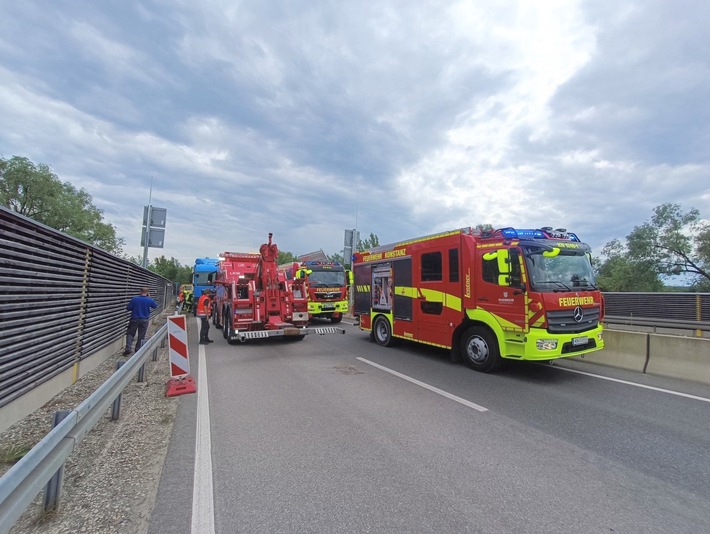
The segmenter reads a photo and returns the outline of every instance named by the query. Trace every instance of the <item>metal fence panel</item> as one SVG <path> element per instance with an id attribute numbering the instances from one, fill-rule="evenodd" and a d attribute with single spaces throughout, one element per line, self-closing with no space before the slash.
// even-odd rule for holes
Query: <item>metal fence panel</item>
<path id="1" fill-rule="evenodd" d="M 611 292 L 604 293 L 605 307 L 605 314 L 608 319 L 614 319 L 630 324 L 635 322 L 665 326 L 672 324 L 679 327 L 684 326 L 691 329 L 710 330 L 710 293 L 683 293 L 667 292 L 661 293 L 639 292 Z"/>
<path id="2" fill-rule="evenodd" d="M 139 293 L 141 287 L 147 286 L 160 307 L 152 313 L 159 313 L 172 296 L 172 283 L 150 271 L 0 206 L 0 407 L 4 406 L 98 351 L 124 335 L 129 316 L 124 309 L 131 297 Z"/>

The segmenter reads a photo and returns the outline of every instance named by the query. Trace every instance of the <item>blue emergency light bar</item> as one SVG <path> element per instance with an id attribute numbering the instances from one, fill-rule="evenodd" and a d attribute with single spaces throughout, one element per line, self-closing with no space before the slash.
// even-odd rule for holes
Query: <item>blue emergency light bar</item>
<path id="1" fill-rule="evenodd" d="M 500 230 L 502 237 L 509 239 L 562 239 L 579 242 L 581 241 L 574 233 L 566 231 L 566 229 L 558 229 L 554 230 L 550 227 L 546 227 L 541 229 L 517 229 L 509 227 Z"/>

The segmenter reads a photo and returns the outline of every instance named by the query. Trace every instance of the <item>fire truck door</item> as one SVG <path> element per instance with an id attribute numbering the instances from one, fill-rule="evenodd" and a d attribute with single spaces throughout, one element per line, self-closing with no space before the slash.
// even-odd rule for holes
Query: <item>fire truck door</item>
<path id="1" fill-rule="evenodd" d="M 525 293 L 520 286 L 521 270 L 519 253 L 517 249 L 510 249 L 502 248 L 497 250 L 482 252 L 478 258 L 482 263 L 480 271 L 482 279 L 476 298 L 476 306 L 494 315 L 503 329 L 509 331 L 526 331 L 526 322 Z"/>
<path id="2" fill-rule="evenodd" d="M 394 293 L 393 297 L 394 301 L 393 314 L 395 321 L 401 320 L 411 322 L 413 318 L 412 279 L 412 262 L 411 258 L 406 258 L 393 261 L 392 266 L 394 281 Z M 408 331 L 412 328 L 407 326 Z"/>
<path id="3" fill-rule="evenodd" d="M 369 316 L 371 306 L 370 301 L 371 275 L 371 269 L 373 267 L 369 264 L 363 264 L 354 266 L 354 312 L 357 314 L 368 314 Z"/>
<path id="4" fill-rule="evenodd" d="M 459 284 L 451 281 L 449 270 L 445 266 L 445 256 L 439 248 L 428 251 L 424 251 L 416 258 L 414 275 L 416 294 L 414 300 L 414 313 L 416 328 L 416 339 L 425 342 L 447 347 L 451 346 L 453 327 L 454 323 L 460 322 L 461 300 L 457 294 Z"/>

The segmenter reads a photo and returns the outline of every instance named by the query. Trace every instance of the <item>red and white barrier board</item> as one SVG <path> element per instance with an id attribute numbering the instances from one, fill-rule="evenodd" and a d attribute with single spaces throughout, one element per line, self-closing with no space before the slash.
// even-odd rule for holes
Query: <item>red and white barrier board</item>
<path id="1" fill-rule="evenodd" d="M 167 384 L 166 396 L 176 396 L 184 394 L 196 392 L 196 386 L 190 374 L 187 329 L 186 315 L 174 315 L 168 317 L 168 347 L 171 378 Z"/>

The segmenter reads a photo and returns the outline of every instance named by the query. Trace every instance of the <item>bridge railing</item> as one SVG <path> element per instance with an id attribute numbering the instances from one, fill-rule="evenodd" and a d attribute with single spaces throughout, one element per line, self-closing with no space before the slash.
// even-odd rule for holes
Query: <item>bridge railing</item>
<path id="1" fill-rule="evenodd" d="M 710 332 L 710 293 L 682 293 L 668 292 L 660 293 L 638 292 L 604 292 L 605 306 L 605 325 L 616 327 L 645 327 L 655 331 L 659 329 L 681 331 L 691 331 L 696 335 Z"/>

